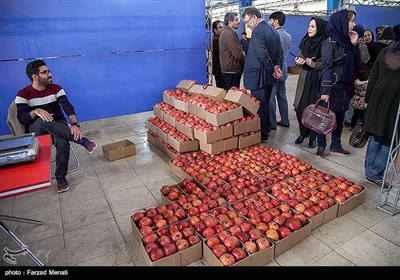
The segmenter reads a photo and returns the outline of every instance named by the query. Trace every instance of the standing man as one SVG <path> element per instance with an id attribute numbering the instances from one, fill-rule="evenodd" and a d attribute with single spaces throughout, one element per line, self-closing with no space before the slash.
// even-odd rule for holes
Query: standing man
<path id="1" fill-rule="evenodd" d="M 284 13 L 280 11 L 272 13 L 269 17 L 268 24 L 272 26 L 278 33 L 280 38 L 280 45 L 283 51 L 283 59 L 282 70 L 283 76 L 279 80 L 274 83 L 272 91 L 269 106 L 270 104 L 270 115 L 271 129 L 276 129 L 277 125 L 285 127 L 289 127 L 290 125 L 288 111 L 288 104 L 286 94 L 286 86 L 285 82 L 288 76 L 287 57 L 292 39 L 291 35 L 282 28 L 286 21 L 286 17 Z M 276 98 L 281 118 L 280 122 L 277 123 L 276 118 L 276 105 L 275 96 Z"/>
<path id="2" fill-rule="evenodd" d="M 247 38 L 247 34 L 246 32 L 242 32 L 242 39 L 240 40 L 240 44 L 242 48 L 243 52 L 244 50 L 245 55 L 247 55 L 248 47 L 249 43 L 249 39 Z"/>
<path id="3" fill-rule="evenodd" d="M 220 35 L 224 28 L 222 22 L 219 20 L 213 22 L 212 26 L 214 35 L 213 34 L 212 59 L 212 72 L 215 78 L 217 88 L 224 88 L 224 79 L 222 75 L 220 63 L 219 52 L 219 41 Z"/>
<path id="4" fill-rule="evenodd" d="M 246 57 L 244 72 L 244 85 L 246 89 L 251 90 L 251 94 L 257 98 L 261 102 L 258 113 L 261 121 L 261 142 L 266 143 L 268 139 L 268 134 L 271 130 L 269 111 L 269 104 L 272 88 L 274 83 L 283 76 L 281 68 L 283 61 L 283 51 L 280 45 L 280 41 L 278 33 L 263 19 L 259 10 L 254 7 L 249 7 L 244 10 L 242 17 L 244 22 L 252 31 L 252 36 L 249 45 L 248 53 Z"/>
<path id="5" fill-rule="evenodd" d="M 224 16 L 224 21 L 225 27 L 220 36 L 219 43 L 220 59 L 221 71 L 224 78 L 224 89 L 227 90 L 234 86 L 235 87 L 240 88 L 240 81 L 243 70 L 245 55 L 241 48 L 239 39 L 236 31 L 239 25 L 239 21 L 238 14 L 234 12 L 229 12 Z"/>
<path id="6" fill-rule="evenodd" d="M 29 63 L 26 68 L 26 73 L 32 84 L 18 91 L 16 99 L 17 113 L 17 118 L 21 124 L 29 126 L 29 131 L 34 132 L 37 136 L 47 134 L 51 134 L 56 148 L 56 169 L 55 174 L 57 181 L 57 186 L 58 192 L 64 192 L 69 189 L 69 185 L 66 179 L 70 154 L 70 141 L 80 144 L 91 154 L 97 146 L 95 143 L 82 136 L 79 123 L 72 105 L 69 101 L 63 88 L 59 85 L 53 84 L 52 75 L 50 71 L 43 60 L 36 60 Z M 64 113 L 68 116 L 71 126 L 68 126 Z"/>

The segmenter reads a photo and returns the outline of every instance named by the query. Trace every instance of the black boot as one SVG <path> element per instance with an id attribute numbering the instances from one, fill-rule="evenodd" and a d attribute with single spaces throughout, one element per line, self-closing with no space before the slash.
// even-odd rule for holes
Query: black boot
<path id="1" fill-rule="evenodd" d="M 316 146 L 316 140 L 314 139 L 310 139 L 309 142 L 308 147 L 311 148 L 315 148 Z"/>
<path id="2" fill-rule="evenodd" d="M 303 143 L 304 139 L 308 137 L 309 136 L 305 136 L 301 135 L 295 140 L 295 144 L 299 144 Z"/>

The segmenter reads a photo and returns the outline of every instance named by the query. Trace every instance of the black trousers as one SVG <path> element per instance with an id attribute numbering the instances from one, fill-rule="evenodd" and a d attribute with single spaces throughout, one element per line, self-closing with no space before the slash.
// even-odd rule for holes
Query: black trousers
<path id="1" fill-rule="evenodd" d="M 224 88 L 224 78 L 221 74 L 221 76 L 215 76 L 216 86 L 216 87 L 220 88 Z"/>
<path id="2" fill-rule="evenodd" d="M 310 129 L 309 129 L 302 124 L 302 120 L 301 117 L 302 113 L 298 112 L 296 112 L 296 116 L 299 124 L 300 135 L 307 137 L 310 137 L 309 141 L 314 140 L 316 140 L 317 134 L 316 132 Z"/>
<path id="3" fill-rule="evenodd" d="M 235 87 L 240 88 L 240 84 L 241 76 L 243 74 L 232 74 L 222 73 L 224 81 L 224 89 L 228 91 L 231 87 Z"/>

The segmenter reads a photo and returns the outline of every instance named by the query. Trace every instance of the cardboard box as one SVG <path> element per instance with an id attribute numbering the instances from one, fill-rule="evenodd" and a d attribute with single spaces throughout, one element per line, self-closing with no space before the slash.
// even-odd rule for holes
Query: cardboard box
<path id="1" fill-rule="evenodd" d="M 136 151 L 135 144 L 128 140 L 123 140 L 121 141 L 116 142 L 109 144 L 107 144 L 102 146 L 103 152 L 103 154 L 108 160 L 112 161 L 124 158 L 130 156 L 135 155 Z"/>
<path id="2" fill-rule="evenodd" d="M 248 112 L 253 115 L 257 115 L 260 105 L 248 96 L 241 91 L 233 90 L 229 90 L 224 99 L 224 100 L 229 101 L 236 103 L 240 105 Z"/>
<path id="3" fill-rule="evenodd" d="M 178 121 L 176 121 L 175 126 L 176 124 L 176 129 L 187 136 L 192 139 L 195 139 L 194 135 L 194 131 L 193 127 L 189 127 L 182 123 Z"/>
<path id="4" fill-rule="evenodd" d="M 300 229 L 296 231 L 291 233 L 290 235 L 283 239 L 276 241 L 275 242 L 275 252 L 274 257 L 276 258 L 277 257 L 286 251 L 298 244 L 302 241 L 307 238 L 311 235 L 312 222 L 311 220 L 307 218 L 307 223 Z"/>
<path id="5" fill-rule="evenodd" d="M 163 102 L 164 102 L 172 106 L 174 106 L 173 101 L 174 98 L 166 93 L 166 91 L 164 91 L 163 94 Z"/>
<path id="6" fill-rule="evenodd" d="M 217 114 L 212 113 L 205 111 L 205 121 L 215 126 L 220 126 L 229 122 L 239 119 L 243 117 L 243 111 L 242 107 L 237 107 L 237 108 L 227 111 Z"/>
<path id="7" fill-rule="evenodd" d="M 171 163 L 171 161 L 170 160 L 169 164 L 171 172 L 178 176 L 182 180 L 187 178 L 188 179 L 193 180 L 193 177 L 192 177 L 186 173 L 179 167 L 178 167 Z"/>
<path id="8" fill-rule="evenodd" d="M 158 139 L 156 139 L 155 143 L 156 148 L 158 149 L 170 159 L 172 159 L 178 156 L 180 154 L 175 150 L 171 150 L 168 146 L 167 148 L 167 143 L 165 143 L 161 141 Z"/>
<path id="9" fill-rule="evenodd" d="M 148 122 L 148 125 L 147 126 L 148 130 L 152 131 L 154 134 L 158 135 L 158 127 L 154 124 L 152 122 Z"/>
<path id="10" fill-rule="evenodd" d="M 221 140 L 222 138 L 222 133 L 220 128 L 210 131 L 205 131 L 197 130 L 195 127 L 194 130 L 194 134 L 195 138 L 199 140 L 200 144 L 207 144 L 214 143 Z"/>
<path id="11" fill-rule="evenodd" d="M 240 149 L 249 146 L 257 144 L 261 142 L 261 132 L 245 137 L 238 137 L 238 148 Z"/>
<path id="12" fill-rule="evenodd" d="M 364 188 L 361 192 L 355 195 L 354 195 L 342 203 L 339 203 L 338 208 L 337 217 L 339 217 L 343 215 L 360 205 L 365 201 L 366 193 L 366 189 Z"/>
<path id="13" fill-rule="evenodd" d="M 159 108 L 154 105 L 153 108 L 153 114 L 162 121 L 164 120 L 163 118 L 163 114 L 164 112 Z"/>
<path id="14" fill-rule="evenodd" d="M 223 266 L 223 265 L 209 247 L 205 244 L 203 244 L 203 258 L 206 263 L 210 266 Z M 250 266 L 251 264 L 250 256 L 247 256 L 247 257 L 238 262 L 236 262 L 231 266 Z"/>
<path id="15" fill-rule="evenodd" d="M 187 92 L 195 85 L 195 81 L 193 80 L 181 80 L 176 86 L 177 89 Z"/>
<path id="16" fill-rule="evenodd" d="M 174 116 L 167 114 L 169 113 L 164 112 L 163 117 L 163 121 L 171 125 L 171 126 L 175 127 L 176 123 L 176 120 Z"/>
<path id="17" fill-rule="evenodd" d="M 147 139 L 148 143 L 152 144 L 155 148 L 156 144 L 156 139 L 148 130 L 147 135 Z"/>
<path id="18" fill-rule="evenodd" d="M 224 102 L 224 98 L 226 94 L 226 92 L 224 89 L 215 87 L 210 85 L 202 86 L 200 84 L 200 86 L 196 88 L 195 94 L 211 99 L 221 102 Z"/>
<path id="19" fill-rule="evenodd" d="M 336 218 L 337 213 L 339 204 L 335 202 L 335 204 L 327 209 L 322 212 L 324 212 L 324 216 L 323 223 L 324 224 Z"/>
<path id="20" fill-rule="evenodd" d="M 232 125 L 228 125 L 230 126 L 221 127 L 221 138 L 224 139 L 228 138 L 233 136 L 233 127 Z"/>
<path id="21" fill-rule="evenodd" d="M 225 143 L 225 141 L 223 140 L 208 144 L 202 141 L 199 142 L 200 146 L 200 150 L 202 150 L 210 154 L 218 154 L 224 151 Z"/>
<path id="22" fill-rule="evenodd" d="M 134 236 L 137 241 L 141 242 L 141 241 L 143 237 L 143 235 L 142 235 L 138 226 L 132 219 L 131 217 L 130 221 L 131 219 L 131 223 L 132 231 Z M 144 214 L 144 210 L 137 210 L 139 211 L 135 211 L 135 213 L 138 212 L 143 212 Z M 153 232 L 155 228 L 153 226 Z"/>
<path id="23" fill-rule="evenodd" d="M 168 135 L 168 144 L 172 146 L 177 152 L 182 153 L 193 151 L 198 151 L 199 147 L 199 142 L 197 139 L 189 141 L 180 142 L 176 139 L 170 135 Z"/>
<path id="24" fill-rule="evenodd" d="M 269 248 L 259 251 L 256 252 L 252 254 L 250 254 L 250 265 L 253 266 L 264 266 L 272 261 L 274 257 L 275 246 L 273 242 L 270 241 L 271 245 Z"/>
<path id="25" fill-rule="evenodd" d="M 188 107 L 188 102 L 183 101 L 176 98 L 173 98 L 173 107 L 177 109 L 178 110 L 179 110 L 183 111 L 187 113 L 189 112 Z"/>
<path id="26" fill-rule="evenodd" d="M 201 258 L 202 256 L 202 241 L 182 251 L 178 251 L 178 252 L 169 256 L 164 257 L 156 261 L 152 261 L 149 255 L 146 251 L 143 243 L 141 240 L 141 250 L 145 261 L 148 266 L 185 266 Z"/>

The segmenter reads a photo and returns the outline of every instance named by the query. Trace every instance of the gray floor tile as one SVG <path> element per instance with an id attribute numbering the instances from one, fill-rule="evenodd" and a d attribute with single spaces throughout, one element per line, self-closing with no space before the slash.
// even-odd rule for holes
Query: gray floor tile
<path id="1" fill-rule="evenodd" d="M 83 228 L 78 229 L 74 231 L 65 233 L 65 240 L 67 256 L 69 265 L 77 265 L 89 260 L 99 257 L 101 257 L 126 247 L 116 223 L 114 219 L 111 219 L 97 223 L 89 225 Z"/>
<path id="2" fill-rule="evenodd" d="M 119 216 L 125 214 L 129 214 L 133 215 L 134 211 L 144 208 L 147 208 L 154 205 L 158 204 L 157 200 L 154 198 L 146 186 L 135 187 L 118 192 L 111 193 L 106 195 L 108 201 L 111 207 L 114 216 Z"/>
<path id="3" fill-rule="evenodd" d="M 129 246 L 128 245 L 128 250 L 130 254 L 135 266 L 147 266 L 147 265 L 143 257 L 139 242 L 136 242 Z"/>
<path id="4" fill-rule="evenodd" d="M 127 247 L 122 249 L 114 252 L 86 261 L 77 265 L 81 266 L 133 266 L 134 264 L 129 253 Z"/>
<path id="5" fill-rule="evenodd" d="M 314 229 L 311 233 L 312 236 L 318 239 L 325 244 L 331 248 L 335 249 L 341 246 L 362 232 L 366 231 L 366 228 L 344 216 L 338 217 L 323 225 Z"/>
<path id="6" fill-rule="evenodd" d="M 337 249 L 336 252 L 357 266 L 400 266 L 400 247 L 397 246 L 378 235 L 368 230 L 358 235 L 354 233 L 354 238 Z"/>
<path id="7" fill-rule="evenodd" d="M 36 242 L 28 243 L 30 244 L 25 243 L 28 247 L 45 266 L 66 266 L 68 265 L 67 261 L 63 234 L 59 234 Z M 19 255 L 15 256 L 16 260 L 16 266 L 36 266 L 35 262 L 27 255 Z M 8 248 L 16 251 L 20 249 L 14 242 Z M 12 265 L 8 263 L 4 262 L 3 265 L 8 266 Z"/>
<path id="8" fill-rule="evenodd" d="M 87 200 L 76 203 L 70 203 L 66 204 L 62 203 L 62 212 L 64 231 L 69 232 L 86 226 L 92 224 L 107 220 L 113 217 L 110 207 L 105 197 L 106 196 L 102 196 Z"/>
<path id="9" fill-rule="evenodd" d="M 400 215 L 395 215 L 397 216 L 389 216 L 372 227 L 370 230 L 381 236 L 386 239 L 392 242 L 398 246 L 400 246 Z"/>
<path id="10" fill-rule="evenodd" d="M 354 264 L 353 264 L 341 256 L 336 252 L 335 251 L 331 251 L 331 252 L 321 258 L 312 264 L 310 265 L 313 266 L 354 266 Z"/>
<path id="11" fill-rule="evenodd" d="M 351 211 L 345 214 L 346 217 L 358 223 L 367 228 L 369 228 L 377 223 L 382 220 L 389 216 L 389 214 L 388 214 L 383 211 L 377 211 L 376 206 L 376 202 L 373 201 L 369 199 L 366 199 L 364 203 Z"/>
<path id="12" fill-rule="evenodd" d="M 107 194 L 117 193 L 125 190 L 128 189 L 137 188 L 135 187 L 143 186 L 144 183 L 141 178 L 137 175 L 135 171 L 131 170 L 133 171 L 130 171 L 118 173 L 118 176 L 116 176 L 102 177 L 100 180 L 101 186 L 104 193 Z"/>
<path id="13" fill-rule="evenodd" d="M 127 246 L 131 245 L 137 242 L 133 234 L 132 230 L 131 221 L 131 216 L 135 213 L 129 213 L 118 216 L 115 217 L 118 227 Z"/>
<path id="14" fill-rule="evenodd" d="M 333 250 L 324 244 L 319 240 L 312 236 L 311 236 L 306 239 L 289 250 L 278 256 L 275 260 L 279 265 L 284 266 L 309 266 L 314 262 L 327 254 Z"/>

